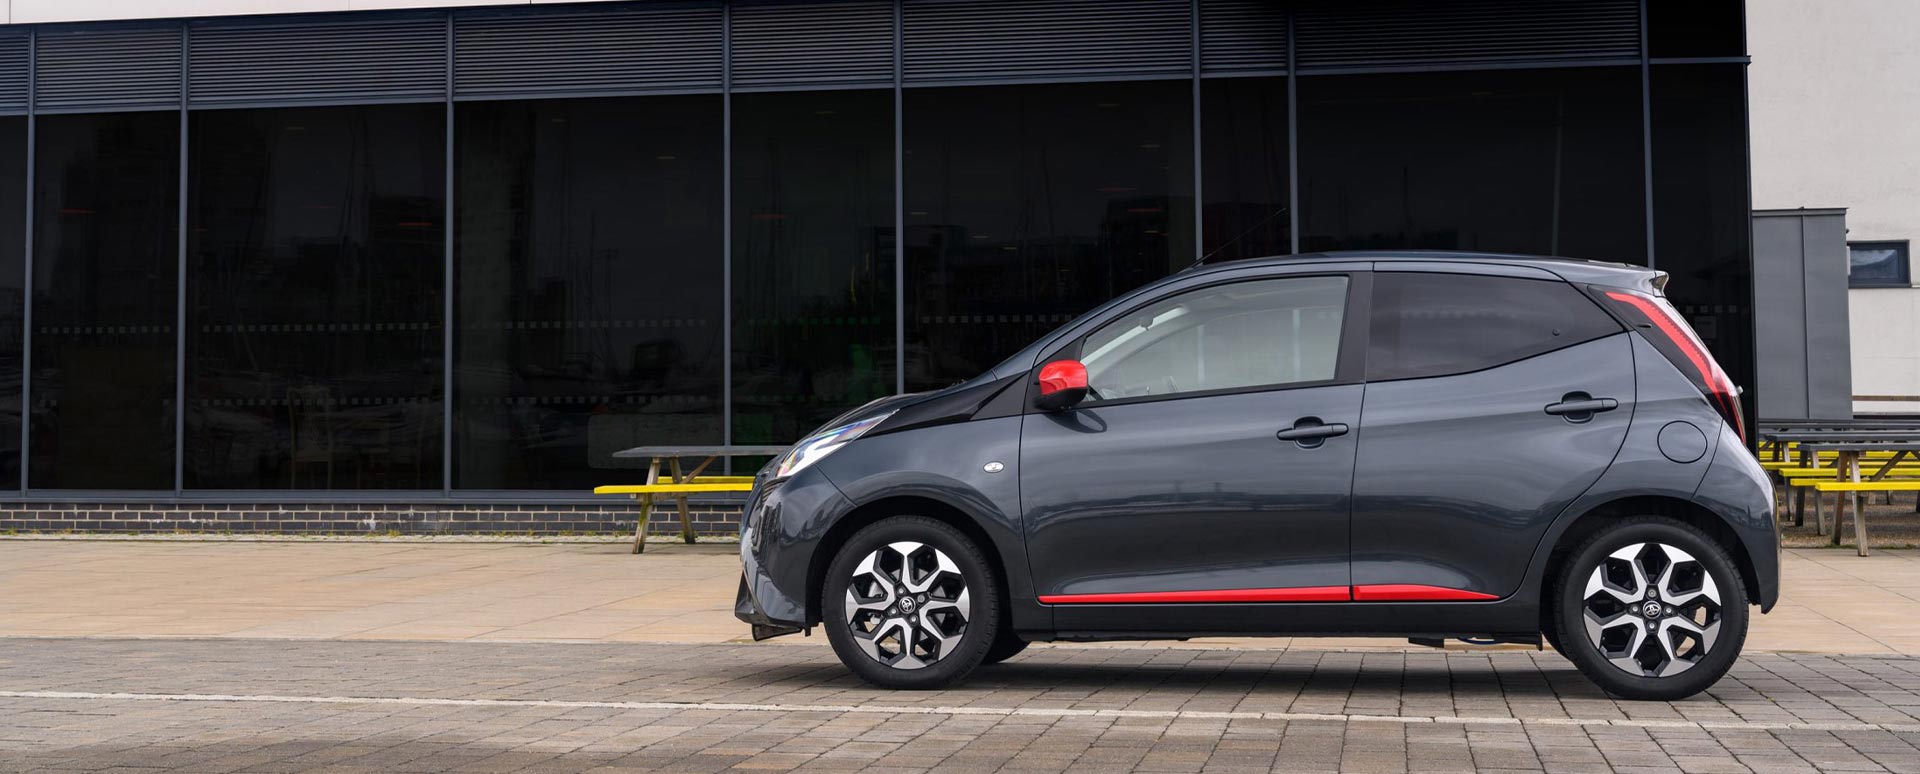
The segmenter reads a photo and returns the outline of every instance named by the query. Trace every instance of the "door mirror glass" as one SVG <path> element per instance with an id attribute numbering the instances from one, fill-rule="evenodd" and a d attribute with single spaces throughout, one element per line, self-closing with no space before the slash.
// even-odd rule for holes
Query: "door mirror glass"
<path id="1" fill-rule="evenodd" d="M 1076 360 L 1062 360 L 1049 363 L 1042 367 L 1038 375 L 1039 393 L 1035 401 L 1036 408 L 1046 411 L 1061 411 L 1080 403 L 1088 394 L 1088 379 L 1086 366 Z"/>

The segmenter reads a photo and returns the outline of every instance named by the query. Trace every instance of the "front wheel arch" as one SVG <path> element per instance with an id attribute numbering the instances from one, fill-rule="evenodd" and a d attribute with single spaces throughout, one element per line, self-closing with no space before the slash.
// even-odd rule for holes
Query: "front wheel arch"
<path id="1" fill-rule="evenodd" d="M 1552 625 L 1553 603 L 1552 579 L 1557 577 L 1573 549 L 1582 544 L 1586 538 L 1609 524 L 1634 516 L 1657 515 L 1685 523 L 1704 532 L 1730 555 L 1741 576 L 1748 600 L 1757 604 L 1761 597 L 1758 575 L 1749 551 L 1736 532 L 1719 515 L 1696 503 L 1679 498 L 1660 496 L 1638 496 L 1617 499 L 1599 505 L 1576 517 L 1558 537 L 1544 567 L 1538 589 L 1541 631 Z"/>
<path id="2" fill-rule="evenodd" d="M 995 543 L 978 522 L 958 508 L 936 499 L 918 496 L 895 496 L 881 499 L 856 507 L 832 525 L 816 545 L 809 562 L 806 605 L 809 626 L 823 622 L 822 599 L 827 571 L 841 547 L 862 528 L 890 517 L 908 515 L 920 516 L 940 521 L 954 527 L 981 549 L 1003 600 L 1007 598 L 1009 586 L 1007 571 Z M 1003 625 L 1011 605 L 1001 605 Z"/>

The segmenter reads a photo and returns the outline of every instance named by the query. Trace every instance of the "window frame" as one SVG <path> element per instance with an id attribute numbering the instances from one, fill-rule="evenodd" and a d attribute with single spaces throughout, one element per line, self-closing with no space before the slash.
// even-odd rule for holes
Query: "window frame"
<path id="1" fill-rule="evenodd" d="M 1176 400 L 1303 389 L 1361 383 L 1364 377 L 1365 349 L 1369 326 L 1352 324 L 1357 315 L 1370 319 L 1373 272 L 1369 269 L 1316 266 L 1290 271 L 1265 272 L 1218 277 L 1206 281 L 1170 286 L 1162 292 L 1142 296 L 1097 318 L 1083 322 L 1066 340 L 1035 361 L 1025 379 L 1027 387 L 1026 413 L 1051 413 L 1035 407 L 1034 400 L 1039 394 L 1038 374 L 1046 364 L 1065 359 L 1078 360 L 1088 338 L 1116 320 L 1173 297 L 1226 285 L 1275 280 L 1341 277 L 1347 279 L 1346 300 L 1342 316 L 1334 378 L 1322 380 L 1266 384 L 1155 395 L 1145 395 L 1085 402 L 1059 413 Z"/>
<path id="2" fill-rule="evenodd" d="M 1847 241 L 1849 263 L 1848 267 L 1847 282 L 1849 289 L 1894 288 L 1913 288 L 1913 260 L 1910 240 L 1901 240 L 1873 240 Z M 1851 252 L 1857 248 L 1890 248 L 1896 250 L 1904 258 L 1899 263 L 1902 276 L 1899 280 L 1856 280 L 1851 269 Z"/>

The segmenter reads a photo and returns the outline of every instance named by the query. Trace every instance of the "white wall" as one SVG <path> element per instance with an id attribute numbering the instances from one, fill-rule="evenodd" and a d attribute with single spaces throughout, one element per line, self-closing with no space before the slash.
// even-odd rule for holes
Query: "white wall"
<path id="1" fill-rule="evenodd" d="M 499 5 L 518 5 L 577 2 L 581 0 L 404 0 L 0 0 L 0 19 L 15 24 L 121 19 L 164 18 L 280 13 Z"/>
<path id="2" fill-rule="evenodd" d="M 1904 239 L 1920 244 L 1920 43 L 1920 2 L 1908 0 L 1747 0 L 1749 51 L 1753 60 L 1749 75 L 1754 208 L 1846 207 L 1850 241 Z M 1849 291 L 1854 395 L 1920 397 L 1920 289 L 1858 289 Z M 1856 411 L 1920 412 L 1920 402 L 1856 402 Z"/>

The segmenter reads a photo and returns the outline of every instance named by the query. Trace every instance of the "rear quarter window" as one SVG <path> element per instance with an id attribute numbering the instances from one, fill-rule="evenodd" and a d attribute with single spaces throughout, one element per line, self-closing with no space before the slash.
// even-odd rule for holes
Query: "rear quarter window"
<path id="1" fill-rule="evenodd" d="M 1483 370 L 1604 337 L 1623 330 L 1617 322 L 1580 291 L 1560 281 L 1459 274 L 1384 272 L 1375 274 L 1366 378 L 1376 381 L 1440 376 Z"/>

